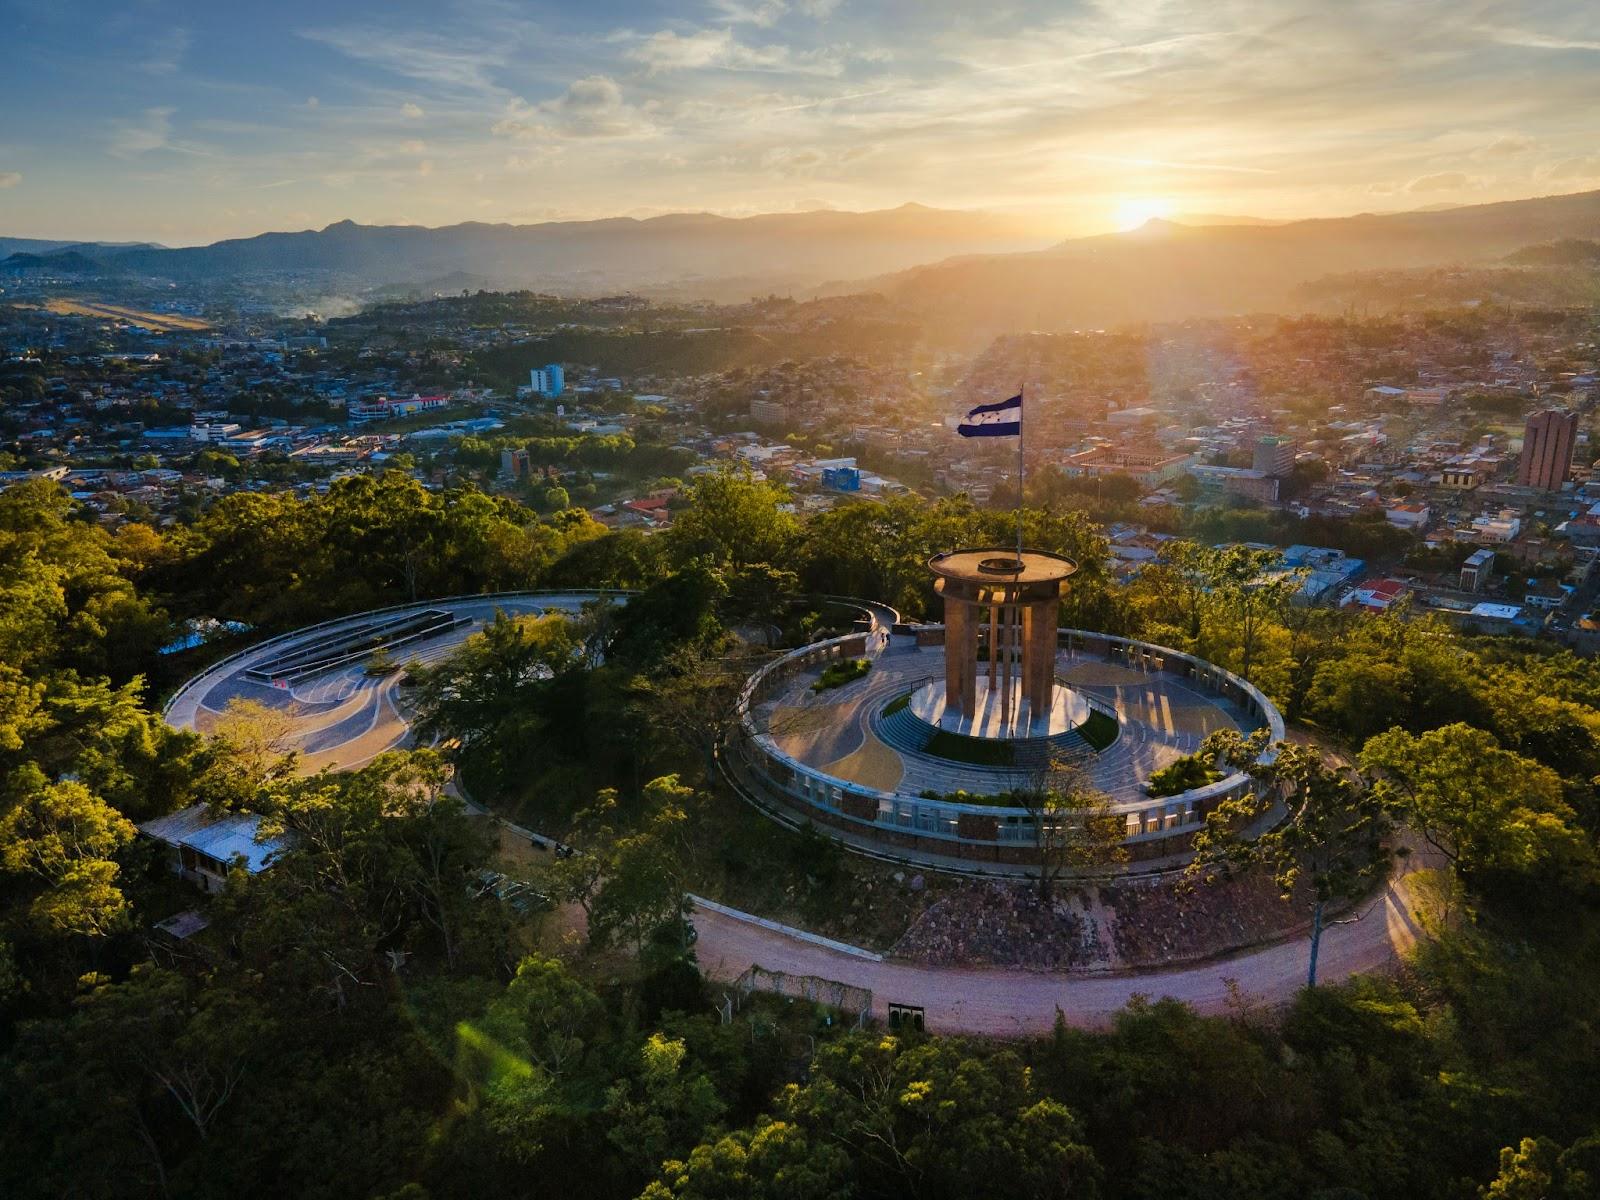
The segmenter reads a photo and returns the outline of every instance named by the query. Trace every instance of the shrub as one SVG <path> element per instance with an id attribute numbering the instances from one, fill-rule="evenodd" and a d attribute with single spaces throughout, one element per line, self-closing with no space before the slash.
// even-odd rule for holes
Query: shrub
<path id="1" fill-rule="evenodd" d="M 1147 790 L 1150 796 L 1159 798 L 1174 795 L 1221 780 L 1223 773 L 1204 755 L 1198 752 L 1180 758 L 1152 774 L 1147 783 Z"/>
<path id="2" fill-rule="evenodd" d="M 824 669 L 818 681 L 812 684 L 812 691 L 819 692 L 842 686 L 864 676 L 871 668 L 870 660 L 863 658 L 833 663 Z"/>

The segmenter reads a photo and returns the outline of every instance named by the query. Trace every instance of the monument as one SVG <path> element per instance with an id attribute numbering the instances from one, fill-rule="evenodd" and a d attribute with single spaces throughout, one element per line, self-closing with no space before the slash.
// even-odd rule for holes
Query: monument
<path id="1" fill-rule="evenodd" d="M 918 715 L 941 728 L 971 736 L 1006 738 L 1047 737 L 1082 721 L 1086 715 L 1065 689 L 1058 689 L 1055 676 L 1059 606 L 1069 577 L 1078 569 L 1072 560 L 1057 554 L 1027 550 L 980 548 L 938 554 L 929 561 L 936 593 L 942 597 L 945 622 L 943 683 L 918 697 Z"/>

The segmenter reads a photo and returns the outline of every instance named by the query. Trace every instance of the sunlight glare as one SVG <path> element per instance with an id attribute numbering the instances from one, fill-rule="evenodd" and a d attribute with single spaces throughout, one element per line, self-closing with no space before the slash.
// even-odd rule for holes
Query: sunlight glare
<path id="1" fill-rule="evenodd" d="M 1134 230 L 1152 219 L 1168 218 L 1174 210 L 1174 205 L 1170 200 L 1150 197 L 1140 197 L 1120 200 L 1116 207 L 1114 217 L 1116 228 L 1120 231 Z"/>

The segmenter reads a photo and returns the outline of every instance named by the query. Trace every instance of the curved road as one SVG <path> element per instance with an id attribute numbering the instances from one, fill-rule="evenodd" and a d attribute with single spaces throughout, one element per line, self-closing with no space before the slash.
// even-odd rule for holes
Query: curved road
<path id="1" fill-rule="evenodd" d="M 883 959 L 867 952 L 836 949 L 836 943 L 725 908 L 701 905 L 694 910 L 698 958 L 709 977 L 731 981 L 750 966 L 828 979 L 872 990 L 874 1015 L 882 1017 L 889 1003 L 922 1006 L 927 1027 L 936 1032 L 1010 1036 L 1048 1033 L 1059 1010 L 1074 1026 L 1103 1027 L 1135 996 L 1176 998 L 1205 1013 L 1222 1013 L 1241 1001 L 1268 1007 L 1287 1003 L 1305 983 L 1309 941 L 1302 936 L 1221 959 L 1168 971 L 1101 975 L 1067 975 L 998 968 L 959 968 Z M 288 709 L 299 719 L 296 740 L 303 750 L 306 770 L 335 765 L 350 770 L 404 741 L 410 729 L 394 701 L 394 679 L 369 680 L 355 667 L 346 667 L 283 691 L 242 680 L 239 674 L 256 661 L 343 624 L 358 624 L 360 615 L 308 634 L 290 634 L 223 661 L 184 686 L 167 706 L 168 721 L 181 728 L 204 729 L 231 697 L 242 695 Z M 1326 929 L 1322 942 L 1318 980 L 1333 983 L 1355 974 L 1391 969 L 1419 938 L 1411 873 L 1434 863 L 1414 852 L 1383 892 Z M 589 595 L 531 593 L 515 597 L 465 598 L 420 604 L 415 608 L 445 608 L 472 619 L 472 624 L 419 645 L 407 658 L 431 660 L 446 653 L 501 608 L 511 611 L 576 610 Z M 876 605 L 870 607 L 880 634 L 893 611 Z"/>

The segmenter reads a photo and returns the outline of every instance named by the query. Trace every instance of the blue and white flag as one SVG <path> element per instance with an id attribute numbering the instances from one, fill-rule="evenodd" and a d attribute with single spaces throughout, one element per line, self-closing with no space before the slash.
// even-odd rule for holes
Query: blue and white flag
<path id="1" fill-rule="evenodd" d="M 1021 428 L 1023 397 L 1020 393 L 1004 401 L 978 406 L 968 412 L 958 427 L 958 432 L 965 437 L 991 437 L 1020 436 Z"/>

